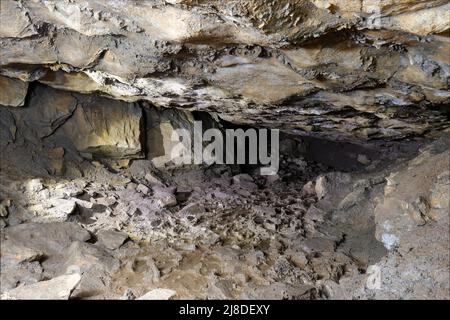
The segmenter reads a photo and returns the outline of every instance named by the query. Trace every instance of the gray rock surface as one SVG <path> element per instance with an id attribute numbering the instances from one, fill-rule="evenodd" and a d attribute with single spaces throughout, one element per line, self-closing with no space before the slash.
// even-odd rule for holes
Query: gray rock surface
<path id="1" fill-rule="evenodd" d="M 15 107 L 22 106 L 24 105 L 28 89 L 28 83 L 16 79 L 0 76 L 0 105 Z"/>
<path id="2" fill-rule="evenodd" d="M 445 0 L 364 2 L 352 0 L 345 1 L 285 0 L 274 2 L 258 0 L 232 1 L 143 1 L 88 0 L 81 2 L 59 1 L 42 1 L 20 2 L 5 0 L 2 7 L 0 70 L 3 75 L 25 81 L 38 81 L 59 88 L 86 93 L 100 91 L 115 98 L 129 101 L 146 100 L 157 106 L 208 111 L 228 121 L 253 125 L 261 124 L 307 135 L 349 140 L 396 139 L 426 134 L 432 136 L 449 129 L 445 114 L 445 105 L 449 102 L 448 88 L 449 66 L 448 52 L 449 4 Z M 21 89 L 11 96 L 23 96 Z"/>
<path id="3" fill-rule="evenodd" d="M 6 299 L 23 300 L 68 300 L 74 288 L 79 282 L 82 277 L 78 274 L 72 274 L 68 275 L 64 275 L 45 281 L 38 282 L 34 284 L 27 285 L 16 288 L 4 294 Z"/>
<path id="4" fill-rule="evenodd" d="M 128 239 L 128 235 L 125 233 L 119 231 L 111 230 L 101 230 L 97 235 L 97 237 L 98 241 L 108 249 L 112 250 L 117 249 Z"/>
<path id="5" fill-rule="evenodd" d="M 119 0 L 2 0 L 0 14 L 0 291 L 1 299 L 414 299 L 418 298 L 449 299 L 449 135 L 449 3 L 444 0 L 361 1 L 357 0 L 230 0 L 123 1 Z M 179 165 L 168 156 L 175 143 L 171 138 L 181 128 L 194 137 L 194 120 L 202 120 L 203 130 L 243 127 L 280 129 L 280 168 L 276 176 L 264 177 L 254 165 Z"/>

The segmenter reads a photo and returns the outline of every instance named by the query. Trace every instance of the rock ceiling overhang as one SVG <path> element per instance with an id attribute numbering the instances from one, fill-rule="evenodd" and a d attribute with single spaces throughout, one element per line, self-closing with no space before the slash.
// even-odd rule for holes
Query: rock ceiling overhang
<path id="1" fill-rule="evenodd" d="M 1 104 L 20 107 L 24 102 L 27 88 L 26 82 L 38 81 L 54 87 L 81 92 L 101 92 L 118 99 L 129 101 L 147 100 L 157 106 L 209 111 L 230 122 L 279 128 L 295 133 L 351 140 L 384 139 L 389 140 L 427 134 L 432 135 L 449 130 L 448 114 L 450 95 L 448 89 L 450 44 L 448 35 L 450 20 L 449 2 L 440 0 L 364 1 L 359 0 L 205 1 L 157 1 L 91 0 L 69 1 L 36 0 L 20 1 L 6 0 L 1 2 L 0 31 L 0 67 L 2 88 L 8 94 L 3 94 Z"/>

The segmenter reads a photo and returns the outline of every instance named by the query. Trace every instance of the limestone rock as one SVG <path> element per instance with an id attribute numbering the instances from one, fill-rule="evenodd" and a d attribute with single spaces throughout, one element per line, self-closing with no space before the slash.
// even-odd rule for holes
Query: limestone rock
<path id="1" fill-rule="evenodd" d="M 328 198 L 341 194 L 345 193 L 346 189 L 345 190 L 344 186 L 349 187 L 348 185 L 351 180 L 349 175 L 344 173 L 336 172 L 332 172 L 325 175 L 322 175 L 317 178 L 315 184 L 315 190 L 316 194 L 319 199 Z"/>
<path id="2" fill-rule="evenodd" d="M 0 105 L 15 107 L 22 106 L 24 105 L 28 89 L 28 83 L 19 80 L 6 77 L 0 76 Z"/>
<path id="3" fill-rule="evenodd" d="M 120 266 L 119 261 L 112 256 L 104 249 L 98 246 L 83 242 L 74 241 L 61 258 L 48 261 L 43 266 L 52 266 L 61 272 L 65 270 L 74 270 L 83 274 L 78 285 L 74 290 L 72 296 L 78 298 L 95 297 L 96 293 L 108 290 L 108 285 L 112 274 L 117 271 Z M 62 264 L 58 261 L 62 260 Z"/>
<path id="4" fill-rule="evenodd" d="M 31 193 L 36 193 L 44 189 L 44 187 L 41 180 L 39 179 L 32 179 L 28 181 L 26 185 L 26 190 Z"/>
<path id="5" fill-rule="evenodd" d="M 122 232 L 113 230 L 101 230 L 97 235 L 98 241 L 107 248 L 111 250 L 117 249 L 128 239 L 128 235 Z"/>
<path id="6" fill-rule="evenodd" d="M 139 184 L 136 188 L 137 191 L 141 193 L 146 195 L 149 194 L 150 190 L 148 187 L 142 184 Z"/>
<path id="7" fill-rule="evenodd" d="M 236 185 L 242 188 L 252 190 L 257 189 L 257 185 L 254 182 L 253 178 L 248 174 L 238 174 L 240 175 L 233 176 L 232 180 L 234 185 Z"/>
<path id="8" fill-rule="evenodd" d="M 140 129 L 142 113 L 139 107 L 135 105 L 94 96 L 73 95 L 62 91 L 58 91 L 43 87 L 37 87 L 31 94 L 29 107 L 15 114 L 20 133 L 30 140 L 45 139 L 61 147 L 74 148 L 83 153 L 89 153 L 99 157 L 119 158 L 138 157 L 141 151 L 140 134 Z"/>
<path id="9" fill-rule="evenodd" d="M 9 261 L 4 261 L 10 259 L 2 257 L 0 278 L 1 284 L 0 292 L 6 292 L 15 288 L 19 286 L 30 285 L 38 282 L 44 280 L 44 271 L 39 261 L 23 261 L 18 264 L 12 263 Z M 2 250 L 5 248 L 2 244 Z"/>
<path id="10" fill-rule="evenodd" d="M 62 268 L 67 268 L 75 266 L 79 268 L 82 272 L 86 272 L 94 268 L 102 269 L 103 270 L 107 270 L 111 272 L 115 270 L 119 267 L 118 261 L 111 256 L 107 251 L 94 245 L 84 242 L 78 241 L 74 241 L 63 255 L 64 255 L 64 264 Z"/>
<path id="11" fill-rule="evenodd" d="M 15 122 L 14 116 L 13 115 L 10 111 L 5 108 L 0 108 L 0 146 L 4 147 L 7 146 L 12 143 L 15 142 L 16 138 L 17 128 Z"/>
<path id="12" fill-rule="evenodd" d="M 166 188 L 157 186 L 153 186 L 153 197 L 157 204 L 161 207 L 171 207 L 176 205 L 177 201 L 176 197 L 173 192 L 174 190 L 170 188 Z"/>
<path id="13" fill-rule="evenodd" d="M 44 253 L 38 250 L 25 246 L 24 244 L 18 243 L 15 240 L 7 239 L 2 241 L 1 248 L 2 262 L 1 260 L 2 267 L 5 267 L 7 264 L 17 266 L 26 262 L 30 262 L 37 261 L 44 256 Z"/>
<path id="14" fill-rule="evenodd" d="M 177 113 L 172 110 L 156 110 L 156 109 L 148 107 L 144 109 L 146 120 L 148 126 L 146 132 L 147 139 L 146 146 L 148 151 L 147 154 L 147 158 L 151 160 L 153 165 L 157 168 L 161 168 L 172 163 L 172 152 L 175 146 L 179 143 L 174 137 L 180 138 L 176 130 L 179 129 L 187 131 L 192 140 L 193 139 L 192 135 L 193 129 L 193 116 L 188 112 Z"/>
<path id="15" fill-rule="evenodd" d="M 30 1 L 2 0 L 0 14 L 0 169 L 1 293 L 12 298 L 119 298 L 128 287 L 124 299 L 154 288 L 141 299 L 239 299 L 391 299 L 434 298 L 449 299 L 449 137 L 450 125 L 448 119 L 450 63 L 449 59 L 449 0 L 169 0 L 140 1 L 104 0 L 38 0 Z M 280 170 L 269 178 L 260 177 L 253 166 L 204 165 L 180 166 L 170 155 L 182 132 L 193 139 L 196 120 L 202 120 L 203 128 L 264 128 L 281 130 Z M 47 219 L 74 222 L 44 223 Z"/>
<path id="16" fill-rule="evenodd" d="M 158 288 L 159 289 L 153 289 L 137 299 L 138 300 L 169 300 L 177 294 L 174 290 Z"/>
<path id="17" fill-rule="evenodd" d="M 442 222 L 448 215 L 448 209 L 445 213 L 439 209 L 447 208 L 449 195 L 438 191 L 448 187 L 448 160 L 450 156 L 448 146 L 447 136 L 441 137 L 441 139 L 421 150 L 420 155 L 411 161 L 407 169 L 390 175 L 388 184 L 385 188 L 385 199 L 375 208 L 375 216 L 377 223 L 377 237 L 384 242 L 386 246 L 392 249 L 401 243 L 402 235 L 409 233 L 421 225 L 425 225 L 434 221 Z"/>
<path id="18" fill-rule="evenodd" d="M 65 300 L 69 299 L 72 292 L 81 280 L 80 274 L 76 274 L 64 275 L 45 281 L 38 282 L 34 284 L 22 286 L 14 289 L 6 293 L 6 299 L 29 300 Z"/>
<path id="19" fill-rule="evenodd" d="M 354 141 L 376 139 L 394 140 L 421 135 L 435 136 L 449 129 L 444 108 L 449 101 L 448 89 L 449 65 L 448 55 L 449 5 L 446 0 L 402 1 L 354 1 L 284 0 L 271 3 L 262 0 L 145 2 L 133 1 L 121 4 L 120 10 L 115 2 L 88 0 L 82 3 L 51 1 L 22 2 L 3 0 L 2 12 L 0 74 L 26 81 L 38 81 L 57 88 L 86 93 L 98 91 L 118 99 L 133 102 L 143 99 L 158 107 L 175 107 L 188 111 L 207 111 L 227 121 L 250 125 L 262 123 L 266 126 L 304 135 Z M 158 167 L 167 162 L 159 152 L 170 147 L 168 136 L 173 130 L 166 121 L 153 128 L 162 135 L 163 145 L 158 142 L 148 149 Z M 78 146 L 90 150 L 104 141 L 97 136 L 87 135 L 94 145 L 83 139 Z M 117 151 L 101 151 L 116 156 Z M 39 28 L 43 22 L 50 28 Z M 136 145 L 125 146 L 136 151 Z"/>
<path id="20" fill-rule="evenodd" d="M 357 277 L 340 281 L 340 288 L 347 292 L 349 298 L 396 299 L 400 298 L 404 299 L 419 298 L 424 299 L 437 298 L 448 299 L 449 295 L 448 251 L 449 235 L 449 212 L 446 207 L 449 200 L 448 187 L 448 162 L 450 158 L 448 140 L 447 135 L 421 149 L 418 156 L 404 164 L 389 176 L 388 182 L 384 187 L 384 196 L 375 202 L 374 215 L 376 227 L 375 234 L 378 239 L 390 251 L 368 269 L 368 274 L 361 278 Z M 446 195 L 439 192 L 445 186 L 446 190 Z M 369 281 L 378 279 L 375 285 Z M 446 208 L 445 213 L 438 208 Z"/>
<path id="21" fill-rule="evenodd" d="M 4 230 L 6 239 L 13 241 L 18 245 L 43 253 L 47 255 L 58 254 L 62 252 L 71 245 L 72 241 L 86 241 L 90 239 L 90 235 L 88 231 L 85 230 L 73 222 L 65 222 L 63 223 L 26 223 L 9 227 Z"/>

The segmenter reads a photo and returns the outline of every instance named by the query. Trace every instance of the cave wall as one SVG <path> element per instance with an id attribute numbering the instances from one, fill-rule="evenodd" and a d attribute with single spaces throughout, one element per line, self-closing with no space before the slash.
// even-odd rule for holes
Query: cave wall
<path id="1" fill-rule="evenodd" d="M 171 149 L 178 141 L 172 141 L 173 130 L 186 128 L 192 135 L 194 118 L 191 112 L 172 109 L 159 109 L 147 104 L 128 102 L 106 98 L 96 94 L 89 95 L 54 89 L 45 85 L 33 83 L 29 89 L 24 106 L 20 108 L 3 106 L 0 109 L 0 130 L 2 153 L 0 159 L 1 167 L 10 169 L 14 166 L 17 170 L 32 171 L 47 175 L 64 175 L 67 167 L 73 167 L 74 163 L 80 163 L 84 161 L 107 160 L 119 166 L 128 166 L 130 159 L 148 159 L 157 167 L 163 167 L 170 162 Z"/>

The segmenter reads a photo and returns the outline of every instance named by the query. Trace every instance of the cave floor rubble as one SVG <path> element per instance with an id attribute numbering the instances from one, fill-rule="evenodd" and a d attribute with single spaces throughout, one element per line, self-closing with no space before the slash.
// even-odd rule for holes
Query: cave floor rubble
<path id="1" fill-rule="evenodd" d="M 1 292 L 4 299 L 38 298 L 81 299 L 132 299 L 149 297 L 156 299 L 291 299 L 448 298 L 448 206 L 448 142 L 443 139 L 422 150 L 414 159 L 400 162 L 377 172 L 342 173 L 304 159 L 284 157 L 278 176 L 259 176 L 256 170 L 242 170 L 224 165 L 176 168 L 162 172 L 154 169 L 148 160 L 138 160 L 128 168 L 114 171 L 102 162 L 94 163 L 86 176 L 71 179 L 50 177 L 25 177 L 13 171 L 1 171 Z M 407 191 L 408 199 L 401 197 L 414 179 L 421 179 L 425 190 Z"/>

